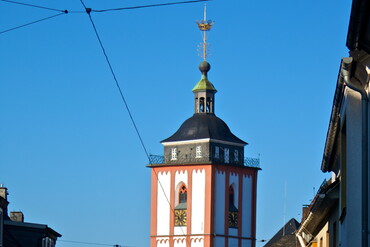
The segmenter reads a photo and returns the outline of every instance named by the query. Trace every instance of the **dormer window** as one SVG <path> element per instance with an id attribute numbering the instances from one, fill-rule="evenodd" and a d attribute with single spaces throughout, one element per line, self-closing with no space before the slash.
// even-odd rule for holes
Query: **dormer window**
<path id="1" fill-rule="evenodd" d="M 239 154 L 238 150 L 234 150 L 234 161 L 237 162 L 239 161 Z"/>
<path id="2" fill-rule="evenodd" d="M 196 146 L 196 156 L 194 157 L 198 158 L 202 158 L 202 151 L 201 146 Z"/>
<path id="3" fill-rule="evenodd" d="M 226 148 L 224 150 L 224 161 L 225 163 L 229 163 L 229 150 L 230 149 Z"/>
<path id="4" fill-rule="evenodd" d="M 215 150 L 214 157 L 218 159 L 219 157 L 219 146 L 215 146 Z"/>
<path id="5" fill-rule="evenodd" d="M 171 160 L 177 160 L 177 148 L 172 148 L 171 151 Z"/>

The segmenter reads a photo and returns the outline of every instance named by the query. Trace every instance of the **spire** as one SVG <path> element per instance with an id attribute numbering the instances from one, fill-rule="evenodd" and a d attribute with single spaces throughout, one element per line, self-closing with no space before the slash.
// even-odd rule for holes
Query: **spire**
<path id="1" fill-rule="evenodd" d="M 217 91 L 213 85 L 208 79 L 207 74 L 211 67 L 209 63 L 206 61 L 207 55 L 207 31 L 210 31 L 214 23 L 213 21 L 209 20 L 207 22 L 206 15 L 206 3 L 204 6 L 204 15 L 203 20 L 197 22 L 198 27 L 202 31 L 203 45 L 203 52 L 202 56 L 203 60 L 198 67 L 202 74 L 201 79 L 195 86 L 192 91 L 194 92 L 194 113 L 203 113 L 214 114 L 214 102 L 215 94 Z"/>
<path id="2" fill-rule="evenodd" d="M 214 23 L 212 20 L 206 20 L 206 3 L 204 6 L 204 16 L 203 20 L 199 21 L 197 21 L 197 24 L 199 28 L 202 32 L 202 36 L 203 40 L 202 49 L 203 49 L 202 56 L 203 60 L 206 61 L 207 55 L 207 31 L 210 31 Z"/>
<path id="3" fill-rule="evenodd" d="M 215 94 L 217 91 L 213 85 L 208 79 L 207 74 L 211 68 L 210 64 L 206 61 L 207 55 L 207 31 L 210 31 L 214 23 L 213 21 L 209 20 L 207 22 L 206 15 L 207 15 L 206 11 L 206 3 L 204 6 L 204 15 L 203 20 L 197 22 L 198 27 L 202 31 L 203 45 L 203 52 L 202 56 L 203 60 L 198 67 L 202 74 L 201 79 L 195 86 L 192 90 L 194 94 L 194 113 L 199 113 L 214 114 L 214 102 Z"/>

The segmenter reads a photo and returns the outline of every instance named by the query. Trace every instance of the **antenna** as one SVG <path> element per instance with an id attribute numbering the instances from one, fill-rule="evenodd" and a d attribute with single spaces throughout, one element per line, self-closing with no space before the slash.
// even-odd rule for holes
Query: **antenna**
<path id="1" fill-rule="evenodd" d="M 285 229 L 286 221 L 285 223 L 286 219 L 286 207 L 287 191 L 287 180 L 285 180 L 284 187 L 284 205 L 283 220 L 284 221 L 283 224 L 284 224 L 283 227 L 283 236 L 285 236 Z"/>
<path id="2" fill-rule="evenodd" d="M 207 57 L 207 33 L 205 32 L 210 31 L 214 23 L 212 20 L 206 20 L 206 14 L 207 9 L 206 8 L 206 3 L 204 6 L 204 16 L 203 20 L 199 21 L 196 22 L 199 28 L 202 32 L 203 44 L 203 52 L 202 56 L 204 60 L 205 61 Z"/>

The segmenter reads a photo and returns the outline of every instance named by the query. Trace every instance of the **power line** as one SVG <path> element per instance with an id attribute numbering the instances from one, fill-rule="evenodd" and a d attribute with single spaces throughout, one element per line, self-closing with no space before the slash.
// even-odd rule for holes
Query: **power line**
<path id="1" fill-rule="evenodd" d="M 53 11 L 62 12 L 59 14 L 44 18 L 12 28 L 2 31 L 0 31 L 0 35 L 1 34 L 21 28 L 30 25 L 49 19 L 56 17 L 62 14 L 75 13 L 84 13 L 84 11 L 72 11 L 65 9 L 65 10 L 53 8 L 37 5 L 20 2 L 9 0 L 0 0 L 0 1 L 15 4 L 31 7 L 36 8 L 49 10 Z M 119 8 L 109 9 L 96 10 L 91 8 L 87 8 L 85 4 L 81 2 L 89 16 L 91 20 L 90 13 L 92 12 L 96 12 L 98 13 L 114 11 L 126 10 L 143 8 L 154 7 L 166 6 L 173 5 L 184 4 L 200 2 L 210 1 L 212 0 L 189 0 L 191 1 L 174 2 L 158 4 L 145 5 L 128 7 L 123 7 Z M 110 62 L 108 60 L 109 66 L 111 68 Z M 149 158 L 147 151 L 146 153 Z M 129 112 L 130 116 L 131 118 L 131 112 L 130 114 Z M 99 36 L 98 39 L 100 40 Z M 96 29 L 95 27 L 93 28 Z"/>
<path id="2" fill-rule="evenodd" d="M 28 23 L 18 26 L 2 31 L 0 31 L 0 35 L 1 34 L 11 31 L 24 27 L 37 23 L 43 21 L 59 16 L 65 14 L 69 13 L 68 12 L 65 12 L 61 13 L 54 15 L 44 18 Z M 2 1 L 4 0 L 0 0 Z"/>
<path id="3" fill-rule="evenodd" d="M 115 11 L 126 10 L 144 8 L 152 7 L 156 7 L 172 5 L 184 4 L 200 2 L 211 1 L 212 0 L 189 0 L 191 1 L 173 2 L 158 4 L 154 4 L 137 6 L 127 7 L 114 8 L 110 9 L 103 9 L 99 10 L 91 9 L 92 12 L 106 12 Z M 11 3 L 24 6 L 36 8 L 43 9 L 60 12 L 68 13 L 84 13 L 84 11 L 70 11 L 66 9 L 65 10 L 59 9 L 43 6 L 31 4 L 20 2 L 9 0 L 0 0 L 4 2 Z"/>
<path id="4" fill-rule="evenodd" d="M 110 70 L 114 80 L 117 88 L 120 94 L 122 100 L 128 113 L 135 130 L 143 148 L 148 159 L 149 159 L 149 155 L 143 141 L 135 122 L 130 109 L 127 103 L 122 90 L 120 86 L 112 66 L 109 59 L 102 42 L 94 22 L 91 16 L 91 9 L 86 7 L 82 0 L 80 0 L 81 3 L 85 8 L 95 33 L 98 40 L 103 53 Z"/>
<path id="5" fill-rule="evenodd" d="M 59 240 L 57 241 L 64 242 L 79 244 L 94 245 L 102 246 L 106 246 L 119 247 L 127 247 L 129 246 L 125 246 L 114 244 L 115 245 L 111 244 L 105 244 L 101 243 L 87 242 L 80 241 L 64 240 Z"/>
<path id="6" fill-rule="evenodd" d="M 158 4 L 145 5 L 139 6 L 118 8 L 112 9 L 94 10 L 90 8 L 87 8 L 83 1 L 84 0 L 80 0 L 80 1 L 89 17 L 91 23 L 101 48 L 114 80 L 121 97 L 139 139 L 143 149 L 148 159 L 150 164 L 151 164 L 150 156 L 149 155 L 140 133 L 137 127 L 129 107 L 124 96 L 114 71 L 104 47 L 94 22 L 91 16 L 91 12 L 104 12 L 125 10 L 134 9 L 153 7 L 165 6 L 183 4 L 200 2 L 211 1 L 209 0 L 197 0 L 177 2 Z M 60 12 L 59 14 L 48 17 L 6 30 L 0 32 L 0 34 L 7 32 L 39 22 L 56 17 L 63 14 L 72 13 L 84 13 L 81 11 L 72 11 L 56 9 L 43 6 L 29 4 L 7 0 L 0 0 L 0 1 L 32 7 L 50 10 Z M 158 182 L 165 197 L 169 205 L 172 212 L 174 213 L 174 208 L 173 208 L 160 180 L 159 181 L 158 173 L 153 169 L 155 174 Z M 114 245 L 94 243 L 63 240 L 59 240 L 65 242 L 85 244 L 100 245 L 108 246 L 121 247 L 120 245 Z M 184 236 L 186 235 L 181 227 L 181 229 Z"/>
<path id="7" fill-rule="evenodd" d="M 25 3 L 19 2 L 8 0 L 0 0 L 1 1 L 15 4 L 31 7 L 43 9 L 55 11 L 60 12 L 69 12 L 66 10 L 57 9 L 48 7 L 36 5 Z"/>
<path id="8" fill-rule="evenodd" d="M 137 127 L 134 119 L 131 113 L 131 111 L 127 103 L 117 79 L 110 61 L 100 37 L 94 22 L 91 16 L 92 9 L 91 8 L 87 8 L 83 1 L 84 0 L 80 0 L 81 3 L 85 9 L 87 13 L 94 30 L 96 36 L 99 42 L 101 48 L 114 80 L 117 88 L 120 94 L 122 100 L 128 113 L 135 130 L 144 151 L 148 159 L 150 164 L 152 164 L 150 158 L 149 154 L 144 143 L 140 133 Z M 161 182 L 159 179 L 158 174 L 154 168 L 154 172 L 161 189 L 167 201 L 171 211 L 174 215 L 174 208 L 173 208 Z M 180 228 L 190 247 L 191 244 L 186 236 L 186 235 L 182 228 Z M 201 2 L 199 1 L 191 1 L 194 2 Z M 202 0 L 205 1 L 209 1 L 207 0 Z"/>
<path id="9" fill-rule="evenodd" d="M 100 12 L 117 11 L 126 10 L 135 9 L 152 7 L 156 7 L 172 5 L 184 4 L 200 2 L 210 1 L 212 0 L 192 0 L 190 1 L 174 2 L 158 4 L 145 5 L 129 7 L 125 7 L 109 9 L 97 10 L 93 9 L 90 11 L 95 12 Z"/>

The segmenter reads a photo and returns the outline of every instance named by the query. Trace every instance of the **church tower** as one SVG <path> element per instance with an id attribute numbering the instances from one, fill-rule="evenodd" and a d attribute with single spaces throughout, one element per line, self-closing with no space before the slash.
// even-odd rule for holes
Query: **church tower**
<path id="1" fill-rule="evenodd" d="M 248 144 L 235 136 L 230 130 L 226 123 L 215 115 L 215 95 L 217 91 L 213 84 L 207 79 L 211 66 L 206 60 L 206 33 L 214 23 L 205 19 L 197 24 L 204 33 L 203 40 L 204 47 L 203 53 L 204 61 L 200 63 L 201 79 L 192 90 L 194 94 L 194 115 L 186 120 L 174 134 L 161 142 L 164 146 L 164 157 L 161 161 L 151 159 L 149 166 L 152 170 L 151 197 L 151 214 L 150 247 L 255 247 L 256 235 L 256 196 L 257 174 L 260 169 L 257 165 L 248 163 L 244 157 L 244 146 Z"/>

